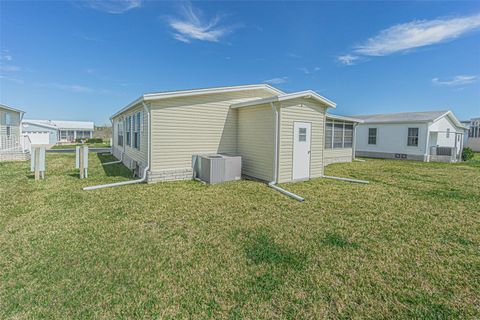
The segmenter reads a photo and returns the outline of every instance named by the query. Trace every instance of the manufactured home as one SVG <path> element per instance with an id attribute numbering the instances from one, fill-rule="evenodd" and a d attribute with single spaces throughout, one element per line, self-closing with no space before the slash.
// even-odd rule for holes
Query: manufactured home
<path id="1" fill-rule="evenodd" d="M 465 123 L 468 128 L 468 134 L 466 134 L 466 137 L 465 146 L 470 148 L 474 151 L 476 152 L 480 152 L 480 118 L 473 118 L 470 120 L 466 122 L 468 123 Z"/>
<path id="2" fill-rule="evenodd" d="M 21 160 L 26 160 L 29 156 L 30 148 L 29 139 L 23 135 L 20 124 L 25 112 L 21 110 L 0 104 L 0 161 Z"/>
<path id="3" fill-rule="evenodd" d="M 78 139 L 87 139 L 93 137 L 94 123 L 89 121 L 77 121 L 55 120 L 34 120 L 26 119 L 22 121 L 22 129 L 25 134 L 29 136 L 32 144 L 37 145 L 52 145 L 64 143 L 73 143 Z"/>
<path id="4" fill-rule="evenodd" d="M 111 118 L 113 129 L 113 154 L 141 177 L 146 176 L 148 182 L 192 179 L 195 155 L 222 153 L 241 156 L 242 175 L 269 182 L 288 182 L 297 181 L 323 176 L 324 165 L 336 162 L 351 161 L 354 155 L 354 131 L 358 120 L 346 117 L 327 115 L 327 110 L 336 108 L 336 104 L 311 90 L 293 93 L 287 93 L 266 84 L 252 85 L 145 94 L 116 113 Z"/>
<path id="5" fill-rule="evenodd" d="M 361 115 L 354 116 L 364 121 L 358 125 L 356 133 L 356 156 L 393 159 L 405 159 L 423 161 L 455 162 L 460 161 L 466 129 L 450 110 L 445 111 L 412 112 L 387 114 Z"/>

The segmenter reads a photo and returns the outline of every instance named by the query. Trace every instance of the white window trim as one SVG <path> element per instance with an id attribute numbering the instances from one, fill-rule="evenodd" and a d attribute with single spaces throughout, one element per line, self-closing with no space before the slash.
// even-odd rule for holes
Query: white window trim
<path id="1" fill-rule="evenodd" d="M 420 128 L 418 127 L 408 127 L 407 130 L 407 142 L 406 146 L 409 148 L 418 148 L 420 144 L 420 138 L 419 140 L 420 134 Z M 417 137 L 416 135 L 417 141 L 417 145 L 409 145 L 409 141 L 411 136 L 410 135 L 409 133 L 410 129 L 417 129 Z M 412 137 L 414 137 L 413 135 Z"/>

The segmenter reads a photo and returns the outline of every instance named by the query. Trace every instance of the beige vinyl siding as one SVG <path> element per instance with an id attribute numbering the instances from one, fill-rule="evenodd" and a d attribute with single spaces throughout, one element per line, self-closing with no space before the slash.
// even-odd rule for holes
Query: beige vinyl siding
<path id="1" fill-rule="evenodd" d="M 15 136 L 18 138 L 20 135 L 20 113 L 18 112 L 6 109 L 0 107 L 0 135 L 5 137 L 7 129 L 6 120 L 6 114 L 9 113 L 11 121 L 9 126 L 11 127 L 11 136 Z"/>
<path id="2" fill-rule="evenodd" d="M 242 174 L 267 181 L 273 181 L 274 154 L 275 136 L 275 122 L 274 115 L 271 107 L 269 104 L 252 107 L 239 108 L 238 113 L 238 154 L 242 156 Z"/>
<path id="3" fill-rule="evenodd" d="M 328 149 L 325 149 L 324 154 L 324 165 L 326 166 L 333 163 L 347 162 L 351 162 L 353 158 L 353 149 L 351 148 L 338 148 L 330 149 L 332 148 Z"/>
<path id="4" fill-rule="evenodd" d="M 211 153 L 237 153 L 237 110 L 229 108 L 231 104 L 272 95 L 267 90 L 251 90 L 239 92 L 199 95 L 162 100 L 151 104 L 152 120 L 152 154 L 151 171 L 156 172 L 166 170 L 192 168 L 192 155 Z"/>
<path id="5" fill-rule="evenodd" d="M 311 123 L 311 135 L 310 178 L 319 177 L 323 174 L 324 127 L 326 107 L 316 102 L 312 102 L 305 99 L 296 99 L 294 100 L 281 102 L 280 115 L 279 157 L 279 165 L 278 182 L 287 182 L 292 181 L 293 173 L 293 153 L 294 121 Z"/>
<path id="6" fill-rule="evenodd" d="M 138 105 L 138 106 L 123 113 L 115 118 L 113 122 L 114 128 L 113 132 L 114 132 L 113 140 L 115 148 L 117 149 L 117 153 L 123 151 L 125 156 L 129 157 L 128 158 L 138 162 L 141 167 L 145 167 L 147 165 L 148 143 L 148 118 L 146 113 L 142 105 Z M 124 134 L 123 143 L 123 148 L 118 146 L 118 139 L 117 124 L 121 121 L 126 117 L 131 116 L 133 117 L 137 112 L 141 112 L 140 140 L 140 149 L 133 148 L 133 129 L 132 134 L 130 146 L 127 146 L 126 141 L 126 130 L 125 125 L 123 130 Z"/>

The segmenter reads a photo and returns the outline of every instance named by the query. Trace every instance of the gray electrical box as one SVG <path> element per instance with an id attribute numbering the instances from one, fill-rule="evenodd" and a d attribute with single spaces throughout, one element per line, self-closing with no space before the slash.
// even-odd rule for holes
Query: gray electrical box
<path id="1" fill-rule="evenodd" d="M 241 180 L 241 157 L 227 154 L 207 154 L 205 155 L 197 155 L 193 157 L 193 162 L 194 176 L 203 181 L 210 184 L 214 184 L 228 181 Z"/>

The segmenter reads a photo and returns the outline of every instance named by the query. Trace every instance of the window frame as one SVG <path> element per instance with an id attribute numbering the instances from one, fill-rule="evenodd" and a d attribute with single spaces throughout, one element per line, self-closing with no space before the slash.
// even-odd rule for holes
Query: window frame
<path id="1" fill-rule="evenodd" d="M 355 131 L 355 125 L 353 122 L 343 121 L 337 121 L 333 120 L 327 120 L 325 126 L 325 138 L 324 149 L 340 149 L 353 148 Z M 351 127 L 351 134 L 349 143 L 346 146 L 346 134 L 348 125 Z M 339 141 L 334 140 L 341 131 L 341 146 Z M 334 130 L 337 128 L 337 131 Z"/>
<path id="2" fill-rule="evenodd" d="M 369 145 L 377 145 L 378 129 L 377 127 L 372 128 L 370 127 L 368 128 L 367 143 Z M 374 135 L 371 134 L 371 130 L 374 130 Z M 371 140 L 373 137 L 374 141 L 372 144 Z"/>
<path id="3" fill-rule="evenodd" d="M 354 138 L 354 124 L 352 123 L 346 123 L 345 121 L 343 131 L 343 148 L 353 148 Z M 349 137 L 350 139 L 348 147 L 346 144 L 346 140 L 347 126 L 351 126 L 351 136 Z M 350 132 L 350 129 L 349 130 Z"/>
<path id="4" fill-rule="evenodd" d="M 141 133 L 140 135 L 141 129 L 141 125 L 142 117 L 141 112 L 138 112 L 133 115 L 133 131 L 132 129 L 133 135 L 133 148 L 140 150 L 140 143 Z"/>
<path id="5" fill-rule="evenodd" d="M 407 132 L 407 147 L 418 147 L 419 145 L 419 127 L 408 127 Z M 412 130 L 416 130 L 416 135 L 411 135 L 410 131 Z M 411 141 L 415 141 L 416 143 L 417 144 L 412 144 Z M 415 140 L 410 140 L 413 139 Z"/>
<path id="6" fill-rule="evenodd" d="M 117 123 L 117 145 L 123 148 L 124 144 L 124 129 L 123 127 L 125 122 L 126 121 L 122 120 Z"/>

